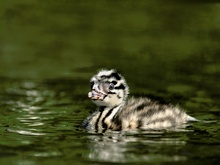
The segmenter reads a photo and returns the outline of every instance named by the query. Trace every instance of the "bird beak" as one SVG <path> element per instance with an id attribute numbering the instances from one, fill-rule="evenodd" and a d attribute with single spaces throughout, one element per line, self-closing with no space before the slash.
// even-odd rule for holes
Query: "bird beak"
<path id="1" fill-rule="evenodd" d="M 103 101 L 107 94 L 104 93 L 100 91 L 98 91 L 95 89 L 92 90 L 92 91 L 88 93 L 88 97 L 93 100 L 99 100 Z"/>

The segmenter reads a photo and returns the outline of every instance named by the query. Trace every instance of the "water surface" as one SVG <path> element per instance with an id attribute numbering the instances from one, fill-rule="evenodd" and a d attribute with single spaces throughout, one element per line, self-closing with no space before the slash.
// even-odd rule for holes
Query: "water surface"
<path id="1" fill-rule="evenodd" d="M 215 164 L 219 162 L 220 148 L 220 124 L 219 120 L 220 112 L 219 94 L 220 88 L 220 60 L 219 53 L 220 35 L 219 31 L 220 19 L 220 5 L 216 3 L 204 3 L 197 1 L 187 3 L 170 1 L 162 1 L 158 0 L 150 2 L 140 1 L 100 1 L 96 3 L 88 1 L 53 1 L 49 0 L 19 1 L 11 0 L 6 2 L 0 2 L 1 13 L 0 50 L 0 158 L 0 164 L 32 165 L 39 164 L 128 164 L 144 164 L 148 163 L 157 164 Z M 89 78 L 101 68 L 116 68 L 124 75 L 130 87 L 131 95 L 152 98 L 164 103 L 170 103 L 181 106 L 188 114 L 202 120 L 213 121 L 209 123 L 193 123 L 185 129 L 176 131 L 153 131 L 109 132 L 105 134 L 88 133 L 80 127 L 83 120 L 97 108 L 87 97 L 89 89 Z"/>

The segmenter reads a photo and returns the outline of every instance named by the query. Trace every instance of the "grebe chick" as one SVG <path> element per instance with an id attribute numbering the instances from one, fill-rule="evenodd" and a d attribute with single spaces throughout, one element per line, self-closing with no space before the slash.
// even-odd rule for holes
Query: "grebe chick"
<path id="1" fill-rule="evenodd" d="M 198 120 L 188 115 L 183 111 L 176 106 L 168 105 L 162 105 L 157 102 L 151 100 L 147 98 L 136 98 L 132 97 L 127 100 L 127 97 L 129 93 L 129 88 L 124 78 L 117 71 L 112 69 L 113 70 L 102 70 L 92 77 L 90 81 L 91 85 L 91 90 L 88 94 L 88 97 L 98 106 L 98 110 L 84 120 L 83 127 L 88 130 L 92 130 L 100 132 L 104 132 L 107 130 L 120 130 L 143 129 L 151 129 L 156 130 L 173 128 L 180 127 L 189 121 L 196 121 Z"/>

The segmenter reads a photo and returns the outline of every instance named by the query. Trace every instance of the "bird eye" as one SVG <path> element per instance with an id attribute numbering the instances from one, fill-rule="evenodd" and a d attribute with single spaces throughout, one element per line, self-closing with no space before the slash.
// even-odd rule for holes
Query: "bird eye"
<path id="1" fill-rule="evenodd" d="M 109 90 L 113 90 L 114 89 L 114 85 L 115 84 L 111 83 L 109 85 Z"/>

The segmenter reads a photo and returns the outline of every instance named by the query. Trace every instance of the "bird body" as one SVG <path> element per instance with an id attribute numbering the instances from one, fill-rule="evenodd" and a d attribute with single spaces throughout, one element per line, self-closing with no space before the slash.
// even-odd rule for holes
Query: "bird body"
<path id="1" fill-rule="evenodd" d="M 100 132 L 104 132 L 107 130 L 118 130 L 116 131 L 124 130 L 145 129 L 157 130 L 173 128 L 180 127 L 185 124 L 189 121 L 197 121 L 196 119 L 186 114 L 184 111 L 177 107 L 172 105 L 161 104 L 148 98 L 136 98 L 132 97 L 128 99 L 127 98 L 129 91 L 128 85 L 123 77 L 116 71 L 112 69 L 113 70 L 102 70 L 97 74 L 91 78 L 91 90 L 88 94 L 88 97 L 92 99 L 94 103 L 98 106 L 98 110 L 84 120 L 83 127 L 89 130 L 94 130 Z"/>

